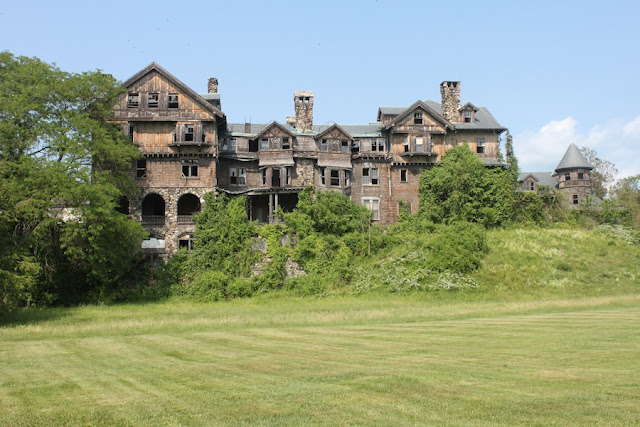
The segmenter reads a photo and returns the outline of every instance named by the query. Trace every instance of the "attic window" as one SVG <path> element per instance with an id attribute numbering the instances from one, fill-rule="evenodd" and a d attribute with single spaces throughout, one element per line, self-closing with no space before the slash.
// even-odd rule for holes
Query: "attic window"
<path id="1" fill-rule="evenodd" d="M 139 98 L 138 93 L 130 93 L 128 94 L 128 98 L 127 107 L 130 108 L 138 108 L 139 104 Z"/>
<path id="2" fill-rule="evenodd" d="M 147 104 L 148 108 L 158 108 L 159 104 L 159 94 L 157 93 L 149 93 L 148 96 L 148 102 Z"/>
<path id="3" fill-rule="evenodd" d="M 282 140 L 282 149 L 290 149 L 290 144 L 289 137 L 283 137 Z"/>
<path id="4" fill-rule="evenodd" d="M 262 138 L 260 141 L 260 147 L 261 151 L 264 151 L 269 149 L 269 139 L 267 138 Z"/>
<path id="5" fill-rule="evenodd" d="M 414 124 L 419 125 L 423 124 L 423 117 L 422 112 L 417 112 L 415 113 L 414 114 Z"/>
<path id="6" fill-rule="evenodd" d="M 473 123 L 473 111 L 471 110 L 465 110 L 464 113 L 464 122 L 467 123 Z"/>
<path id="7" fill-rule="evenodd" d="M 178 108 L 179 105 L 178 100 L 178 94 L 176 93 L 170 93 L 168 96 L 168 108 Z"/>
<path id="8" fill-rule="evenodd" d="M 328 141 L 326 139 L 322 139 L 321 142 L 320 147 L 321 151 L 328 151 Z"/>
<path id="9" fill-rule="evenodd" d="M 342 141 L 341 142 L 341 152 L 344 153 L 349 153 L 349 141 L 345 140 L 344 140 Z"/>

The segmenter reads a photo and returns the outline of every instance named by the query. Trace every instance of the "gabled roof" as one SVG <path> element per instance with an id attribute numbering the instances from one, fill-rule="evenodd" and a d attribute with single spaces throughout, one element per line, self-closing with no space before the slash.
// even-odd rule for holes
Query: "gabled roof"
<path id="1" fill-rule="evenodd" d="M 377 121 L 381 121 L 382 116 L 385 115 L 396 115 L 396 116 L 402 113 L 407 108 L 403 107 L 379 107 L 377 118 Z"/>
<path id="2" fill-rule="evenodd" d="M 475 119 L 475 123 L 467 123 L 463 122 L 455 123 L 454 125 L 456 129 L 495 130 L 502 132 L 506 130 L 506 128 L 500 125 L 497 121 L 485 107 L 476 107 Z M 442 109 L 441 104 L 431 100 L 426 100 L 425 103 L 438 113 L 442 115 Z"/>
<path id="3" fill-rule="evenodd" d="M 410 114 L 417 109 L 420 108 L 427 112 L 429 114 L 437 121 L 444 125 L 446 127 L 453 129 L 453 125 L 447 120 L 439 113 L 422 101 L 418 100 L 413 104 L 409 107 L 404 110 L 404 112 L 395 117 L 391 122 L 386 125 L 387 130 L 388 129 L 394 126 L 398 123 L 406 118 Z"/>
<path id="4" fill-rule="evenodd" d="M 214 115 L 222 118 L 225 117 L 224 113 L 212 105 L 201 96 L 186 85 L 158 64 L 153 62 L 131 77 L 122 84 L 123 87 L 128 88 L 132 86 L 135 82 L 139 80 L 144 76 L 153 71 L 155 71 L 164 77 L 183 92 L 199 103 L 204 109 L 209 111 Z"/>
<path id="5" fill-rule="evenodd" d="M 478 108 L 473 105 L 472 103 L 468 102 L 463 106 L 459 108 L 461 109 L 459 110 L 469 110 L 478 111 Z"/>
<path id="6" fill-rule="evenodd" d="M 551 188 L 555 188 L 558 183 L 553 177 L 551 172 L 522 172 L 518 174 L 518 182 L 523 182 L 529 177 L 533 177 L 538 183 L 538 185 L 543 185 L 547 186 Z"/>
<path id="7" fill-rule="evenodd" d="M 273 121 L 262 129 L 262 131 L 261 131 L 253 137 L 250 139 L 258 139 L 268 132 L 268 131 L 274 127 L 276 127 L 280 129 L 285 133 L 291 137 L 292 137 L 293 139 L 294 135 L 291 131 L 281 124 L 275 121 Z"/>
<path id="8" fill-rule="evenodd" d="M 336 129 L 343 134 L 351 141 L 353 141 L 353 139 L 350 134 L 339 125 L 337 124 L 333 124 L 325 129 L 314 136 L 315 139 L 319 139 L 323 137 L 326 134 L 330 132 L 335 129 Z"/>
<path id="9" fill-rule="evenodd" d="M 593 167 L 588 163 L 586 159 L 575 144 L 571 143 L 564 155 L 562 159 L 554 171 L 558 172 L 567 169 L 574 169 L 578 168 L 593 169 Z"/>

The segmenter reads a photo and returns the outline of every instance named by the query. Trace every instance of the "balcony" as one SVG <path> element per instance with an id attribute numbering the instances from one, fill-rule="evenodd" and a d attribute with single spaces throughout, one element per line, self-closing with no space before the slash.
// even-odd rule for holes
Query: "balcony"
<path id="1" fill-rule="evenodd" d="M 142 218 L 142 224 L 145 225 L 164 225 L 165 220 L 165 216 L 163 215 L 143 215 Z"/>
<path id="2" fill-rule="evenodd" d="M 192 215 L 179 215 L 178 214 L 177 219 L 178 224 L 187 225 L 191 224 L 195 224 L 195 222 Z"/>

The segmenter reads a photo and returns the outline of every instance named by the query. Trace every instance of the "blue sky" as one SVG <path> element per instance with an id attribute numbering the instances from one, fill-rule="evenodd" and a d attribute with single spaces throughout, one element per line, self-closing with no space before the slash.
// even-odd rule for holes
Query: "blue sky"
<path id="1" fill-rule="evenodd" d="M 462 81 L 462 101 L 487 107 L 502 125 L 510 128 L 522 169 L 533 171 L 553 170 L 570 143 L 589 146 L 620 169 L 619 177 L 640 174 L 640 24 L 640 4 L 637 0 L 516 2 L 512 1 L 333 1 L 313 2 L 289 1 L 99 2 L 36 2 L 28 0 L 0 5 L 0 48 L 18 55 L 35 56 L 71 72 L 100 69 L 123 81 L 154 60 L 198 92 L 206 92 L 207 77 L 218 77 L 223 109 L 230 122 L 283 120 L 293 113 L 293 91 L 314 90 L 314 123 L 367 123 L 375 120 L 378 106 L 408 106 L 419 99 L 440 100 L 439 83 L 444 80 Z"/>

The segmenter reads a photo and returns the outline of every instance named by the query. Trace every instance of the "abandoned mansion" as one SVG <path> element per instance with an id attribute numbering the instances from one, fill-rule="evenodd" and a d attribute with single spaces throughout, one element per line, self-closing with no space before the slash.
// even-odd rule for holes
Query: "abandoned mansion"
<path id="1" fill-rule="evenodd" d="M 418 209 L 419 173 L 438 162 L 447 149 L 465 143 L 489 166 L 502 166 L 498 158 L 499 135 L 507 130 L 497 122 L 487 109 L 470 104 L 460 105 L 460 82 L 448 81 L 440 83 L 441 102 L 419 100 L 407 107 L 379 107 L 375 123 L 358 125 L 348 124 L 313 125 L 314 96 L 310 91 L 294 92 L 294 114 L 283 123 L 254 124 L 250 123 L 228 123 L 222 109 L 217 79 L 208 79 L 208 93 L 198 94 L 156 63 L 152 63 L 123 83 L 126 89 L 115 108 L 115 118 L 144 156 L 136 162 L 133 174 L 140 190 L 139 199 L 128 201 L 128 211 L 168 253 L 172 253 L 179 247 L 190 247 L 195 226 L 191 215 L 200 210 L 205 192 L 214 191 L 246 196 L 248 218 L 262 222 L 272 222 L 278 207 L 287 212 L 295 207 L 300 192 L 307 186 L 341 192 L 370 209 L 374 220 L 382 224 L 395 223 L 403 204 L 413 213 Z"/>

